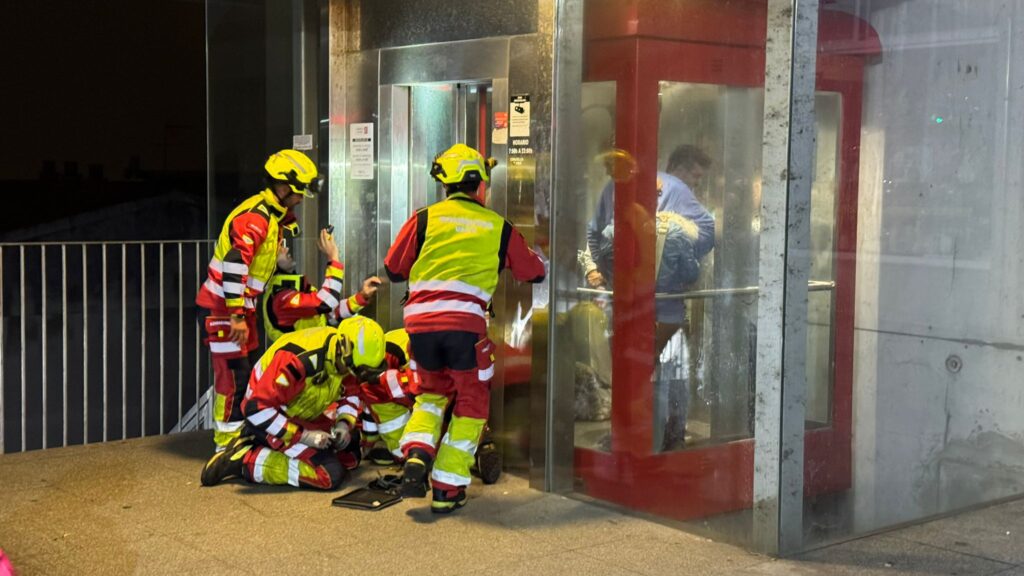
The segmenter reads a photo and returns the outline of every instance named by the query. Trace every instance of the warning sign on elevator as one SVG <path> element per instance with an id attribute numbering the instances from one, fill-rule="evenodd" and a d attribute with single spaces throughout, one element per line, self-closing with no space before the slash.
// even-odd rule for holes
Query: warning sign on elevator
<path id="1" fill-rule="evenodd" d="M 513 95 L 510 101 L 509 122 L 509 137 L 514 138 L 518 137 L 523 138 L 529 138 L 530 132 L 530 95 L 522 94 L 524 95 Z"/>
<path id="2" fill-rule="evenodd" d="M 350 139 L 349 155 L 350 159 L 350 177 L 355 180 L 372 180 L 374 176 L 373 166 L 374 162 L 374 123 L 354 123 L 349 125 Z"/>

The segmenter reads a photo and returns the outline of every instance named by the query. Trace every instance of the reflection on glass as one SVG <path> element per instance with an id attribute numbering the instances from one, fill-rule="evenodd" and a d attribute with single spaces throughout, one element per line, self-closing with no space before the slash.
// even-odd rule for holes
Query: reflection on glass
<path id="1" fill-rule="evenodd" d="M 834 281 L 834 253 L 838 188 L 841 96 L 837 93 L 818 93 L 816 97 L 817 141 L 815 173 L 811 193 L 811 248 L 810 279 L 817 282 Z M 806 419 L 808 427 L 828 425 L 832 420 L 832 408 L 834 337 L 834 290 L 811 290 L 808 295 L 807 366 L 807 392 Z"/>
<path id="2" fill-rule="evenodd" d="M 655 391 L 670 390 L 656 399 L 656 407 L 668 402 L 663 411 L 669 415 L 664 420 L 656 410 L 656 446 L 659 435 L 670 439 L 682 432 L 673 427 L 685 425 L 687 445 L 696 446 L 745 438 L 752 436 L 752 419 L 756 313 L 757 294 L 734 294 L 729 290 L 757 285 L 763 90 L 753 88 L 673 82 L 660 82 L 659 156 L 667 166 L 673 152 L 683 145 L 696 146 L 712 159 L 703 178 L 689 184 L 696 199 L 714 215 L 718 235 L 713 249 L 701 261 L 700 279 L 686 289 L 712 290 L 711 298 L 686 299 L 687 325 L 661 354 L 659 375 L 662 380 Z M 685 410 L 683 420 L 671 418 L 672 410 Z M 673 403 L 671 391 L 682 389 L 678 404 Z M 672 443 L 662 445 L 666 450 L 683 447 Z"/>
<path id="3" fill-rule="evenodd" d="M 558 331 L 562 334 L 568 334 L 572 342 L 573 357 L 562 360 L 575 362 L 573 368 L 575 395 L 574 409 L 576 421 L 575 446 L 606 451 L 610 450 L 611 388 L 612 373 L 610 344 L 609 297 L 584 293 L 572 299 L 566 311 L 560 315 Z M 614 82 L 584 83 L 582 91 L 583 121 L 583 154 L 588 161 L 585 180 L 587 189 L 588 208 L 596 206 L 602 191 L 610 178 L 617 179 L 628 178 L 635 168 L 635 160 L 631 163 L 628 151 L 613 151 L 616 107 L 616 86 Z M 587 218 L 582 216 L 569 221 L 559 222 L 559 226 L 574 226 L 573 235 L 578 241 L 581 285 L 586 285 L 588 274 L 592 280 L 596 266 L 585 242 Z"/>

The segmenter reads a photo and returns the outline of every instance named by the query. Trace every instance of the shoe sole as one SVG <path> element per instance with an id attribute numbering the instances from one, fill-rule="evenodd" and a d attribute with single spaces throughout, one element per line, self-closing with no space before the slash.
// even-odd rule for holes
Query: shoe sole
<path id="1" fill-rule="evenodd" d="M 431 508 L 431 512 L 435 514 L 449 514 L 465 506 L 466 502 L 466 498 L 465 498 L 449 505 L 451 503 L 444 503 L 440 506 L 437 506 L 437 503 L 432 503 Z"/>
<path id="2" fill-rule="evenodd" d="M 412 498 L 421 498 L 425 497 L 427 492 L 425 484 L 427 469 L 426 464 L 419 460 L 411 457 L 405 464 L 403 468 L 403 480 L 400 488 L 400 492 L 403 497 Z"/>

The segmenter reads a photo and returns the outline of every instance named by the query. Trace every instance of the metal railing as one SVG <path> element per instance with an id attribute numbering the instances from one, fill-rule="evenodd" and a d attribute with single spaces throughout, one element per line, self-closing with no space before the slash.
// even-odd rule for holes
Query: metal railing
<path id="1" fill-rule="evenodd" d="M 195 293 L 206 272 L 212 242 L 205 240 L 179 241 L 92 242 L 0 244 L 0 453 L 138 437 L 197 428 L 207 423 L 201 417 L 204 391 L 210 381 L 208 354 L 202 348 L 196 318 Z"/>
<path id="2" fill-rule="evenodd" d="M 685 300 L 719 298 L 729 296 L 753 295 L 759 293 L 759 289 L 756 285 L 747 287 L 703 289 L 686 291 L 678 293 L 655 293 L 655 300 Z M 810 280 L 808 284 L 808 291 L 812 292 L 819 291 L 829 291 L 835 289 L 835 283 L 831 281 Z M 580 293 L 601 296 L 613 296 L 615 291 L 599 288 L 577 287 L 576 291 Z"/>

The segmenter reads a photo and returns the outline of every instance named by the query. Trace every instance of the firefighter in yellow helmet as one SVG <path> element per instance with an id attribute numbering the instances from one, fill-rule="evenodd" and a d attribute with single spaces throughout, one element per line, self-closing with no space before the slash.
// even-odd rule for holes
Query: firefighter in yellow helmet
<path id="1" fill-rule="evenodd" d="M 242 407 L 245 418 L 245 434 L 234 440 L 225 451 L 216 453 L 205 466 L 201 477 L 202 485 L 211 486 L 231 476 L 241 476 L 249 482 L 324 489 L 336 489 L 359 462 L 361 448 L 355 423 L 359 413 L 359 383 L 355 374 L 363 368 L 379 365 L 384 360 L 385 347 L 383 330 L 375 321 L 356 315 L 341 322 L 337 328 L 325 327 L 311 328 L 285 334 L 262 356 L 252 372 Z"/>
<path id="2" fill-rule="evenodd" d="M 259 340 L 256 323 L 256 301 L 275 271 L 279 240 L 284 232 L 294 226 L 294 208 L 305 198 L 311 198 L 318 189 L 319 177 L 316 165 L 303 153 L 293 150 L 282 150 L 270 156 L 265 165 L 266 187 L 237 206 L 225 220 L 208 267 L 208 277 L 197 293 L 196 303 L 201 309 L 200 326 L 210 350 L 214 372 L 214 437 L 217 450 L 223 450 L 240 433 L 243 421 L 240 405 Z"/>
<path id="3" fill-rule="evenodd" d="M 411 356 L 415 361 L 419 392 L 401 442 L 404 462 L 402 492 L 407 496 L 424 496 L 428 473 L 433 491 L 432 512 L 448 513 L 464 505 L 474 458 L 489 411 L 489 388 L 494 368 L 494 345 L 487 337 L 487 310 L 501 271 L 507 268 L 518 281 L 539 282 L 546 276 L 543 261 L 531 250 L 521 233 L 510 223 L 481 203 L 477 194 L 481 185 L 489 181 L 494 162 L 464 144 L 457 144 L 435 158 L 430 174 L 443 185 L 447 199 L 420 210 L 404 224 L 385 259 L 385 269 L 392 282 L 409 281 L 409 296 L 404 306 L 404 325 L 409 334 Z M 438 447 L 445 411 L 452 395 L 456 402 L 450 424 Z"/>

